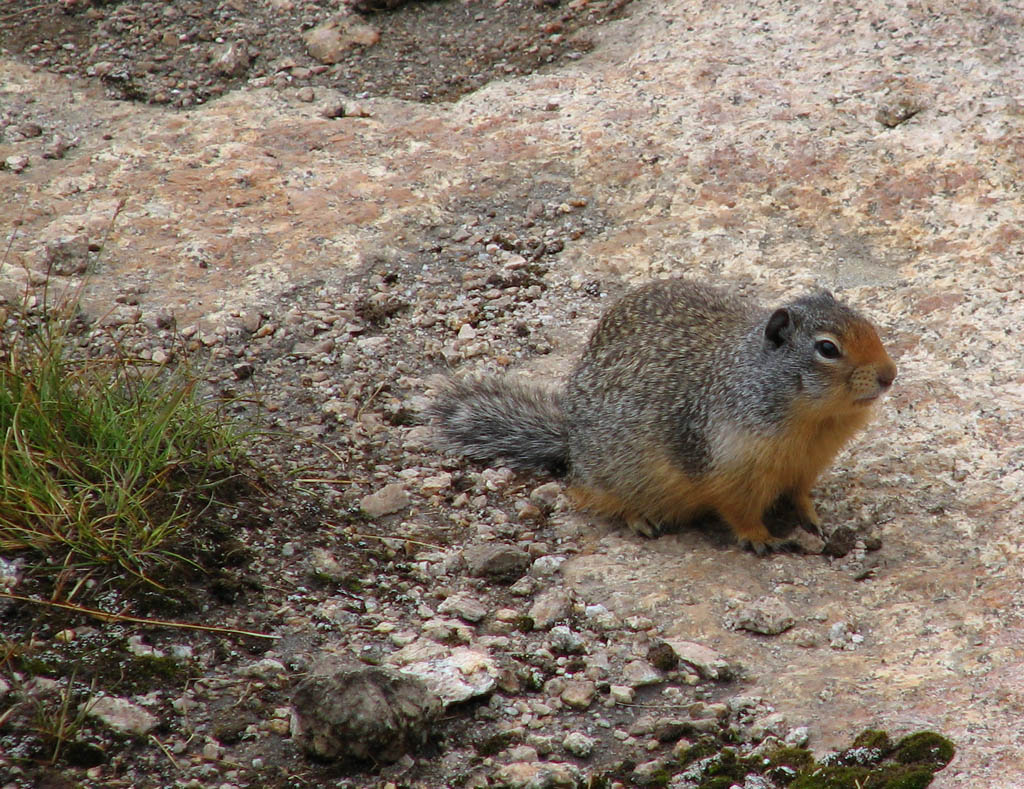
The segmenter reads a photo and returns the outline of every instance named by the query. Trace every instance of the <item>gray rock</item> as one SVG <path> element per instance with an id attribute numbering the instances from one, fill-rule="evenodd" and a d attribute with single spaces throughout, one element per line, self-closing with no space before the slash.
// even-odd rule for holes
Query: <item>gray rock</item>
<path id="1" fill-rule="evenodd" d="M 583 710 L 588 708 L 593 701 L 596 691 L 596 687 L 594 683 L 588 680 L 571 680 L 566 683 L 565 689 L 560 693 L 560 699 L 567 705 L 575 709 Z"/>
<path id="2" fill-rule="evenodd" d="M 567 558 L 563 556 L 548 556 L 539 556 L 534 562 L 531 568 L 531 574 L 537 577 L 541 577 L 550 576 L 556 574 Z"/>
<path id="3" fill-rule="evenodd" d="M 757 719 L 751 726 L 750 733 L 752 741 L 759 741 L 770 735 L 781 738 L 788 734 L 789 729 L 786 717 L 783 713 L 772 713 Z"/>
<path id="4" fill-rule="evenodd" d="M 149 733 L 159 722 L 156 717 L 141 707 L 124 698 L 108 696 L 102 696 L 90 704 L 87 714 L 98 719 L 110 728 L 119 733 L 143 736 Z"/>
<path id="5" fill-rule="evenodd" d="M 667 761 L 664 757 L 643 763 L 636 766 L 631 774 L 631 778 L 635 785 L 644 786 L 654 785 L 659 779 L 660 775 L 666 772 L 667 768 Z"/>
<path id="6" fill-rule="evenodd" d="M 264 658 L 253 663 L 247 664 L 236 669 L 235 673 L 241 676 L 265 680 L 274 678 L 283 675 L 287 671 L 283 663 L 273 658 Z"/>
<path id="7" fill-rule="evenodd" d="M 537 590 L 539 583 L 536 579 L 528 575 L 524 575 L 509 587 L 509 592 L 515 596 L 524 597 L 532 596 Z"/>
<path id="8" fill-rule="evenodd" d="M 311 554 L 310 563 L 313 574 L 318 578 L 338 583 L 345 581 L 348 575 L 345 569 L 332 553 L 322 548 L 315 548 Z"/>
<path id="9" fill-rule="evenodd" d="M 535 600 L 528 613 L 529 617 L 533 620 L 534 628 L 540 630 L 546 630 L 550 628 L 557 622 L 568 618 L 571 613 L 571 601 L 567 593 L 560 589 L 552 589 L 542 594 Z"/>
<path id="10" fill-rule="evenodd" d="M 371 46 L 379 41 L 380 33 L 375 28 L 358 22 L 344 15 L 337 15 L 326 22 L 305 32 L 303 38 L 309 55 L 320 62 L 328 65 L 338 62 L 350 48 L 358 45 Z"/>
<path id="11" fill-rule="evenodd" d="M 694 642 L 671 639 L 663 640 L 672 650 L 680 662 L 693 669 L 700 677 L 711 680 L 728 679 L 733 673 L 728 662 L 721 654 L 710 648 Z"/>
<path id="12" fill-rule="evenodd" d="M 21 582 L 23 559 L 6 559 L 0 556 L 0 589 L 9 591 L 17 586 Z"/>
<path id="13" fill-rule="evenodd" d="M 48 270 L 57 275 L 66 276 L 81 274 L 87 270 L 89 259 L 89 241 L 85 236 L 64 236 L 45 245 L 43 260 Z"/>
<path id="14" fill-rule="evenodd" d="M 308 754 L 327 760 L 393 762 L 424 744 L 428 738 L 431 723 L 441 710 L 441 701 L 418 680 L 389 669 L 373 667 L 358 667 L 340 670 L 330 676 L 312 676 L 300 684 L 294 696 L 291 732 L 296 744 Z"/>
<path id="15" fill-rule="evenodd" d="M 586 645 L 584 640 L 580 635 L 564 625 L 560 625 L 551 628 L 550 635 L 550 644 L 553 652 L 560 655 L 583 654 L 586 650 Z"/>
<path id="16" fill-rule="evenodd" d="M 211 53 L 211 64 L 214 70 L 227 76 L 242 76 L 249 68 L 252 58 L 244 40 L 237 40 L 228 44 L 215 47 Z"/>
<path id="17" fill-rule="evenodd" d="M 632 704 L 635 698 L 635 689 L 626 685 L 610 685 L 610 697 L 616 702 L 622 704 Z"/>
<path id="18" fill-rule="evenodd" d="M 467 622 L 476 623 L 485 618 L 488 609 L 479 599 L 466 594 L 456 594 L 445 599 L 438 608 L 438 612 L 442 614 L 454 614 Z"/>
<path id="19" fill-rule="evenodd" d="M 549 482 L 534 489 L 530 494 L 530 499 L 532 503 L 543 511 L 550 511 L 554 506 L 562 490 L 562 485 L 556 482 Z"/>
<path id="20" fill-rule="evenodd" d="M 741 607 L 726 619 L 726 625 L 733 629 L 741 629 L 767 635 L 776 635 L 783 632 L 793 626 L 796 620 L 792 611 L 786 603 L 777 597 L 765 597 Z"/>
<path id="21" fill-rule="evenodd" d="M 829 644 L 832 649 L 849 651 L 857 648 L 864 640 L 863 635 L 857 632 L 848 622 L 843 621 L 839 621 L 832 624 L 829 630 Z"/>
<path id="22" fill-rule="evenodd" d="M 585 759 L 590 757 L 594 750 L 596 743 L 595 739 L 580 732 L 570 732 L 564 738 L 562 744 L 563 748 L 572 755 Z"/>
<path id="23" fill-rule="evenodd" d="M 601 604 L 592 604 L 585 607 L 584 613 L 592 627 L 602 630 L 608 630 L 615 629 L 621 626 L 621 622 L 617 616 Z"/>
<path id="24" fill-rule="evenodd" d="M 409 663 L 401 668 L 401 673 L 418 679 L 447 706 L 491 693 L 495 689 L 499 668 L 493 658 L 481 651 L 465 647 L 452 649 L 449 655 L 436 657 L 428 660 Z"/>
<path id="25" fill-rule="evenodd" d="M 515 762 L 498 768 L 491 777 L 494 783 L 490 785 L 504 789 L 556 789 L 560 787 L 573 787 L 578 785 L 579 771 L 571 765 L 554 762 Z"/>
<path id="26" fill-rule="evenodd" d="M 622 672 L 623 683 L 635 688 L 659 683 L 664 681 L 664 675 L 656 668 L 647 661 L 638 659 L 631 661 L 624 666 Z"/>
<path id="27" fill-rule="evenodd" d="M 376 518 L 395 513 L 405 508 L 409 503 L 409 497 L 404 486 L 400 483 L 393 483 L 385 486 L 379 490 L 362 498 L 360 505 L 361 510 L 370 518 Z"/>
<path id="28" fill-rule="evenodd" d="M 511 581 L 522 576 L 530 565 L 531 560 L 528 553 L 510 544 L 504 543 L 487 543 L 470 547 L 463 552 L 469 574 L 475 577 L 483 577 L 501 581 Z"/>
<path id="29" fill-rule="evenodd" d="M 21 173 L 29 166 L 29 156 L 19 154 L 10 156 L 3 160 L 3 165 L 0 169 L 8 169 L 15 173 Z"/>

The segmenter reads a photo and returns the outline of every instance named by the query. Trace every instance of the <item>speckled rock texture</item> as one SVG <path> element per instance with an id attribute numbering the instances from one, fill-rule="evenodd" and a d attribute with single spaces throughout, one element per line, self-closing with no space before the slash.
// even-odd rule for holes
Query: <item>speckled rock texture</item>
<path id="1" fill-rule="evenodd" d="M 1024 10 L 998 2 L 635 2 L 631 18 L 601 27 L 591 54 L 558 71 L 494 83 L 452 105 L 421 105 L 386 99 L 359 99 L 367 114 L 328 119 L 312 104 L 276 88 L 247 88 L 200 107 L 177 112 L 106 101 L 97 89 L 0 61 L 2 99 L 9 107 L 35 99 L 39 120 L 78 142 L 59 159 L 41 157 L 45 139 L 0 142 L 0 234 L 11 240 L 3 287 L 21 287 L 77 243 L 104 245 L 85 296 L 101 314 L 131 284 L 142 311 L 162 309 L 203 333 L 259 309 L 272 316 L 281 293 L 310 280 L 337 281 L 380 255 L 428 254 L 436 233 L 458 234 L 464 205 L 487 206 L 558 184 L 603 216 L 603 229 L 564 247 L 548 276 L 581 289 L 592 280 L 622 285 L 682 272 L 776 299 L 817 284 L 835 289 L 877 321 L 901 373 L 875 424 L 849 448 L 817 487 L 825 529 L 843 525 L 882 538 L 881 552 L 854 551 L 841 559 L 784 555 L 760 559 L 694 530 L 647 541 L 595 522 L 586 549 L 560 566 L 569 590 L 621 617 L 648 616 L 672 639 L 698 642 L 742 667 L 752 686 L 792 720 L 809 722 L 814 747 L 834 745 L 868 725 L 903 731 L 932 727 L 956 740 L 959 754 L 933 787 L 1024 786 L 1020 712 L 1024 699 L 1024 495 L 1024 61 L 1021 57 Z M 551 309 L 554 353 L 523 368 L 546 375 L 566 370 L 595 314 L 560 305 Z M 794 629 L 770 639 L 726 627 L 727 611 L 770 595 L 794 612 Z M 828 636 L 837 621 L 852 635 L 837 649 Z M 461 369 L 488 367 L 486 353 Z"/>

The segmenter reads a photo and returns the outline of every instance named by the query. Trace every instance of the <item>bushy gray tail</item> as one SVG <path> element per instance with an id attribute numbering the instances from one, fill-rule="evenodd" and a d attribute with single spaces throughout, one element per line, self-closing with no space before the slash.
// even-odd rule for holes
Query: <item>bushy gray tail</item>
<path id="1" fill-rule="evenodd" d="M 427 412 L 436 420 L 442 447 L 478 460 L 487 461 L 498 459 L 517 469 L 540 469 L 557 476 L 563 476 L 568 470 L 568 440 L 566 418 L 557 392 L 510 379 L 490 377 L 457 381 L 451 379 Z"/>

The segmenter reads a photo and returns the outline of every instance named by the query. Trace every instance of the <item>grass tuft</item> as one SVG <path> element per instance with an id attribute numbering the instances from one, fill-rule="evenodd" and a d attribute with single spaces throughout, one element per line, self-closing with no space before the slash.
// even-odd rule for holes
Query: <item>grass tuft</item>
<path id="1" fill-rule="evenodd" d="M 38 320 L 17 321 L 3 334 L 0 349 L 0 554 L 29 553 L 57 570 L 104 568 L 148 580 L 151 569 L 183 561 L 171 548 L 181 534 L 216 497 L 219 489 L 232 478 L 239 458 L 237 437 L 222 413 L 203 404 L 197 394 L 197 380 L 183 366 L 169 369 L 123 356 L 92 360 L 76 352 L 71 334 L 73 306 Z"/>

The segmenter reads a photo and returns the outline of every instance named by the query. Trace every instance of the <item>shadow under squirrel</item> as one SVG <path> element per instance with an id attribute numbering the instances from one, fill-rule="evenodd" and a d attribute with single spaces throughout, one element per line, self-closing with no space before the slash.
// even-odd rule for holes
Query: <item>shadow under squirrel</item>
<path id="1" fill-rule="evenodd" d="M 824 290 L 809 294 L 774 310 L 681 277 L 652 283 L 628 293 L 602 316 L 566 386 L 559 391 L 501 376 L 449 381 L 430 409 L 444 447 L 478 460 L 500 460 L 517 469 L 537 469 L 568 478 L 570 494 L 577 506 L 623 520 L 634 530 L 650 537 L 664 525 L 686 521 L 713 510 L 729 524 L 739 541 L 760 553 L 786 542 L 773 536 L 764 525 L 763 514 L 782 498 L 792 504 L 802 527 L 820 534 L 820 522 L 809 491 L 842 446 L 869 420 L 873 405 L 894 381 L 897 371 L 871 322 Z"/>

